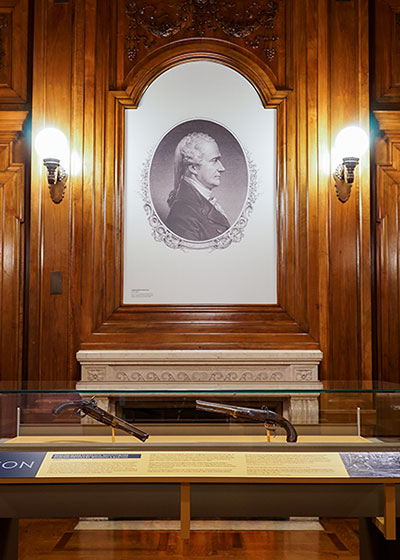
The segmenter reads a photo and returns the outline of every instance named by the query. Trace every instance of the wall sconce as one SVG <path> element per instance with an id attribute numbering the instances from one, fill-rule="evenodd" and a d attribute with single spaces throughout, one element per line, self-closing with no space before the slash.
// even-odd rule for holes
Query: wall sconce
<path id="1" fill-rule="evenodd" d="M 46 168 L 46 172 L 48 184 L 52 201 L 57 204 L 61 202 L 64 196 L 68 175 L 62 165 L 66 166 L 69 159 L 69 148 L 67 139 L 61 131 L 55 128 L 45 128 L 38 133 L 35 140 L 35 147 Z"/>
<path id="2" fill-rule="evenodd" d="M 361 128 L 356 126 L 350 126 L 341 130 L 336 137 L 334 149 L 335 159 L 340 162 L 333 174 L 337 196 L 339 200 L 343 203 L 349 199 L 354 178 L 355 169 L 359 162 L 360 158 L 368 148 L 369 142 L 369 138 L 365 131 Z"/>

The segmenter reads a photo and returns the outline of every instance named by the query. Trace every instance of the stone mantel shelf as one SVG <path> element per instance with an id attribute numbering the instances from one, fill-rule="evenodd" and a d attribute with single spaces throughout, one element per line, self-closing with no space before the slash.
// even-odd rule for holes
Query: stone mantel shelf
<path id="1" fill-rule="evenodd" d="M 84 350 L 78 352 L 77 358 L 82 368 L 81 381 L 77 383 L 77 390 L 102 391 L 163 392 L 186 391 L 188 396 L 200 392 L 229 390 L 233 392 L 248 391 L 263 394 L 268 390 L 279 391 L 270 396 L 282 401 L 284 414 L 298 423 L 318 423 L 318 391 L 323 388 L 318 378 L 318 367 L 323 355 L 319 350 L 187 350 Z M 103 394 L 103 405 L 112 406 L 112 398 Z M 296 394 L 296 390 L 315 390 L 310 394 Z"/>
<path id="2" fill-rule="evenodd" d="M 234 363 L 238 364 L 242 363 L 246 365 L 253 363 L 286 363 L 303 362 L 320 364 L 323 355 L 321 351 L 317 350 L 217 350 L 171 350 L 169 351 L 159 350 L 87 350 L 77 352 L 77 359 L 81 364 L 90 362 L 137 363 L 144 363 L 148 364 L 155 363 L 184 363 L 221 364 L 225 363 L 230 364 Z"/>

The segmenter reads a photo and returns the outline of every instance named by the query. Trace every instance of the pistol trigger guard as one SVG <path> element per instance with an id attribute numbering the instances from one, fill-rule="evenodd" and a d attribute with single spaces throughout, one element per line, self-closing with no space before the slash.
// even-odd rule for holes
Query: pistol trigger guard
<path id="1" fill-rule="evenodd" d="M 264 424 L 265 429 L 271 431 L 276 432 L 277 428 L 277 425 L 272 423 L 268 423 L 267 420 Z"/>

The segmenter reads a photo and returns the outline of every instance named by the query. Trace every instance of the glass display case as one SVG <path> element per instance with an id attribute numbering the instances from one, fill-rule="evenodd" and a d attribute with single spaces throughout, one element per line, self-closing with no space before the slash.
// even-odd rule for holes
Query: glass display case
<path id="1" fill-rule="evenodd" d="M 105 390 L 101 391 L 67 390 L 3 390 L 0 394 L 0 486 L 0 525 L 16 550 L 17 540 L 13 532 L 16 519 L 23 517 L 111 517 L 135 519 L 180 519 L 181 537 L 189 538 L 191 519 L 225 518 L 236 519 L 238 515 L 246 519 L 285 518 L 292 516 L 360 517 L 360 543 L 374 560 L 381 559 L 389 541 L 398 549 L 397 535 L 400 528 L 397 514 L 400 498 L 400 389 L 387 387 L 354 389 L 336 387 L 317 390 L 197 390 L 185 391 Z M 7 554 L 0 542 L 0 555 L 7 560 L 16 558 L 14 553 Z"/>
<path id="2" fill-rule="evenodd" d="M 400 390 L 395 388 L 354 389 L 336 387 L 329 389 L 292 391 L 286 393 L 281 390 L 246 390 L 182 391 L 111 391 L 55 390 L 5 390 L 1 391 L 0 444 L 1 450 L 34 449 L 146 449 L 200 449 L 277 450 L 309 450 L 340 449 L 375 450 L 397 449 L 400 444 Z M 199 400 L 229 406 L 260 410 L 264 407 L 293 424 L 298 436 L 296 442 L 290 441 L 284 427 L 271 421 L 265 427 L 263 422 L 245 418 L 235 418 L 233 414 L 198 409 L 195 404 Z M 111 417 L 134 426 L 148 435 L 144 442 L 115 425 L 107 425 L 85 413 L 78 405 L 83 402 L 91 402 Z M 303 414 L 309 402 L 314 411 L 312 419 Z M 53 411 L 62 406 L 58 415 Z"/>

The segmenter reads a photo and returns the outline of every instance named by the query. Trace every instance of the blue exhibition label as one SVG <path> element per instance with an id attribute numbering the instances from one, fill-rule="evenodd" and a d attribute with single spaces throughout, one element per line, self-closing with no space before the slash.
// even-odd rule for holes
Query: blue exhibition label
<path id="1" fill-rule="evenodd" d="M 42 462 L 46 454 L 45 452 L 0 452 L 0 478 L 33 478 L 35 477 Z"/>

